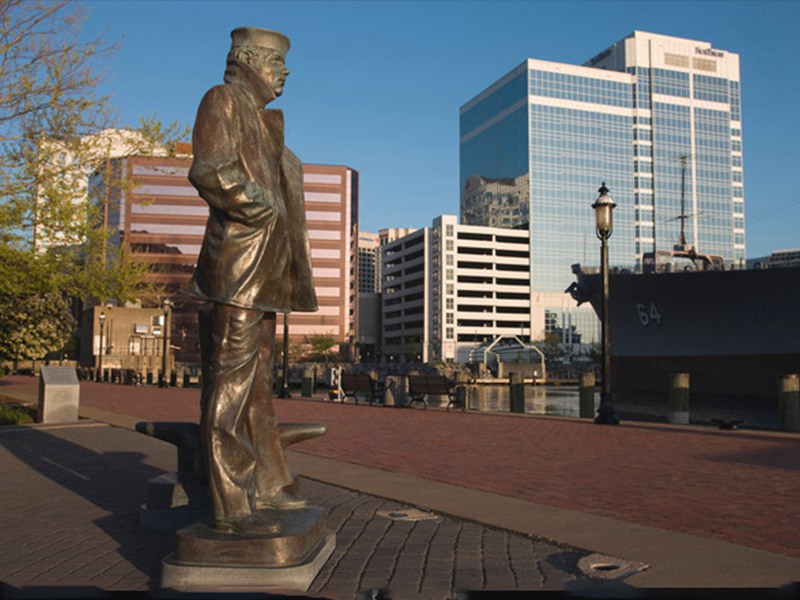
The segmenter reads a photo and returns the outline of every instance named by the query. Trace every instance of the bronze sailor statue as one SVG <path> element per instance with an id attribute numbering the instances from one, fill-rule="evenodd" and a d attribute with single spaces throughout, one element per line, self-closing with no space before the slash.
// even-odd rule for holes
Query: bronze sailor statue
<path id="1" fill-rule="evenodd" d="M 188 178 L 209 206 L 210 213 L 195 274 L 184 293 L 203 302 L 199 316 L 203 380 L 200 433 L 207 470 L 212 516 L 216 530 L 236 532 L 275 532 L 281 525 L 266 509 L 289 511 L 305 508 L 306 502 L 293 494 L 282 441 L 272 400 L 273 359 L 276 329 L 276 312 L 317 311 L 305 218 L 302 163 L 284 144 L 283 112 L 263 108 L 281 94 L 289 71 L 284 63 L 290 44 L 288 38 L 278 32 L 254 28 L 238 28 L 231 32 L 232 43 L 222 84 L 209 89 L 200 103 L 193 133 L 193 161 Z"/>

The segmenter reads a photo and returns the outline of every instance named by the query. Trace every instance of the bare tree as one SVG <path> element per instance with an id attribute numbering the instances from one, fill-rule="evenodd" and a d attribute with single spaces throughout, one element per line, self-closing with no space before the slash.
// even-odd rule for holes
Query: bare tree
<path id="1" fill-rule="evenodd" d="M 117 47 L 102 40 L 84 41 L 80 37 L 84 16 L 80 7 L 65 0 L 52 1 L 0 0 L 0 225 L 6 242 L 19 246 L 27 244 L 33 252 L 38 252 L 43 228 L 60 234 L 60 242 L 67 244 L 78 241 L 70 233 L 78 221 L 71 216 L 75 211 L 75 198 L 79 196 L 88 157 L 81 143 L 83 137 L 111 126 L 108 98 L 96 98 L 95 91 L 100 79 L 94 66 L 98 57 L 113 52 Z"/>
<path id="2" fill-rule="evenodd" d="M 94 97 L 94 92 L 100 78 L 92 68 L 96 57 L 115 51 L 117 46 L 100 39 L 85 42 L 80 36 L 85 15 L 80 7 L 65 0 L 43 1 L 19 0 L 1 0 L 0 5 L 0 104 L 0 140 L 18 139 L 21 134 L 34 136 L 38 133 L 52 136 L 57 134 L 78 135 L 96 130 L 97 118 L 104 114 L 107 99 Z"/>

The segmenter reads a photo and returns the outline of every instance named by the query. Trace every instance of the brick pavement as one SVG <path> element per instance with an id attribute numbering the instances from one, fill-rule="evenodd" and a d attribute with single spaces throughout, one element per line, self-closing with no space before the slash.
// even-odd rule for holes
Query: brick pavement
<path id="1" fill-rule="evenodd" d="M 800 436 L 756 431 L 726 431 L 697 427 L 674 427 L 643 423 L 625 423 L 616 427 L 600 427 L 586 421 L 535 416 L 374 407 L 298 399 L 276 401 L 280 420 L 327 423 L 329 433 L 294 447 L 300 452 L 392 471 L 558 507 L 723 540 L 792 557 L 800 557 L 800 535 L 788 523 L 800 523 Z M 83 382 L 81 404 L 146 419 L 163 420 L 197 419 L 198 390 L 145 388 Z M 0 381 L 0 391 L 31 386 L 35 379 L 10 377 Z"/>
<path id="2" fill-rule="evenodd" d="M 173 465 L 166 452 L 158 455 L 159 444 L 149 438 L 139 445 L 134 433 L 99 425 L 83 425 L 69 428 L 57 427 L 0 429 L 0 467 L 5 488 L 0 503 L 3 518 L 0 522 L 0 581 L 16 586 L 94 587 L 103 590 L 144 590 L 160 568 L 160 560 L 174 542 L 171 534 L 142 531 L 138 526 L 138 508 L 144 494 L 143 482 Z"/>
<path id="3" fill-rule="evenodd" d="M 137 519 L 148 479 L 175 466 L 175 449 L 166 443 L 127 430 L 89 422 L 73 425 L 0 428 L 0 474 L 5 486 L 0 501 L 0 581 L 13 587 L 12 592 L 36 596 L 96 597 L 98 592 L 157 590 L 161 569 L 160 560 L 174 550 L 174 534 L 142 530 Z M 562 589 L 583 579 L 575 565 L 584 554 L 518 534 L 418 511 L 414 520 L 402 520 L 403 515 L 415 516 L 414 508 L 319 482 L 301 479 L 303 494 L 313 503 L 330 508 L 328 526 L 337 532 L 337 546 L 307 593 L 311 596 L 329 598 L 353 598 L 358 594 L 388 588 L 394 598 L 447 598 L 459 590 Z"/>
<path id="4" fill-rule="evenodd" d="M 297 401 L 281 405 L 280 417 L 287 420 L 308 418 L 329 424 L 329 433 L 298 448 L 302 452 L 384 469 L 553 506 L 631 521 L 660 528 L 715 538 L 800 558 L 800 534 L 786 523 L 800 523 L 800 437 L 687 428 L 681 429 L 631 424 L 610 428 L 573 420 L 372 408 Z"/>
<path id="5" fill-rule="evenodd" d="M 395 502 L 358 494 L 333 486 L 305 481 L 303 492 L 312 502 L 331 508 L 329 525 L 337 531 L 337 547 L 309 590 L 309 594 L 351 599 L 358 590 L 390 590 L 394 597 L 446 598 L 455 590 L 517 590 L 564 589 L 567 583 L 578 579 L 576 565 L 583 554 L 511 532 L 494 529 L 475 523 L 463 522 L 435 515 L 421 520 L 394 520 L 383 515 L 409 510 Z"/>

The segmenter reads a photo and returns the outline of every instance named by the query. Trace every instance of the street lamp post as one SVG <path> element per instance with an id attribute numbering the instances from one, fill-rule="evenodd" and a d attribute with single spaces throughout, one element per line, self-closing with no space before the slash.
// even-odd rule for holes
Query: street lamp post
<path id="1" fill-rule="evenodd" d="M 616 205 L 608 194 L 609 190 L 603 182 L 599 191 L 600 195 L 592 206 L 595 211 L 596 221 L 596 233 L 601 242 L 601 267 L 602 289 L 601 319 L 602 323 L 602 355 L 603 359 L 601 370 L 602 388 L 598 413 L 595 419 L 595 423 L 602 424 L 618 424 L 619 420 L 614 411 L 611 380 L 610 327 L 608 240 L 612 235 L 613 227 L 612 212 Z"/>
<path id="2" fill-rule="evenodd" d="M 106 316 L 102 310 L 98 317 L 99 325 L 99 342 L 98 365 L 98 371 L 96 379 L 99 383 L 103 380 L 102 376 L 103 366 L 104 340 L 104 325 Z"/>
<path id="3" fill-rule="evenodd" d="M 170 345 L 170 311 L 172 304 L 168 298 L 164 298 L 162 302 L 162 309 L 164 313 L 164 322 L 162 334 L 163 338 L 162 363 L 161 376 L 159 386 L 163 388 L 169 387 L 168 362 L 168 357 Z"/>
<path id="4" fill-rule="evenodd" d="M 286 399 L 291 398 L 291 392 L 289 386 L 289 374 L 288 370 L 289 364 L 288 354 L 289 342 L 288 311 L 283 314 L 283 368 L 281 389 L 278 395 L 279 398 Z"/>

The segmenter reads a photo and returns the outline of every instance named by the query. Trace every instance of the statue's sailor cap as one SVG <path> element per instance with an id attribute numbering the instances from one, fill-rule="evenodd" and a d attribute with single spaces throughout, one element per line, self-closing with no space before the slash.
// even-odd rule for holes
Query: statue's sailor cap
<path id="1" fill-rule="evenodd" d="M 288 38 L 282 34 L 275 31 L 257 28 L 247 27 L 236 28 L 231 32 L 232 44 L 231 48 L 254 47 L 274 50 L 279 52 L 285 56 L 290 47 L 290 42 Z"/>

